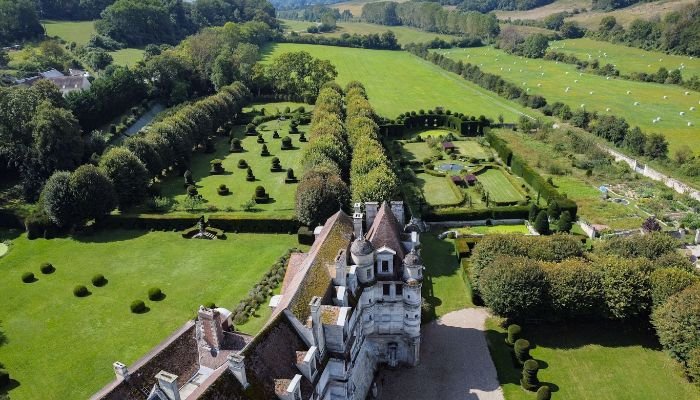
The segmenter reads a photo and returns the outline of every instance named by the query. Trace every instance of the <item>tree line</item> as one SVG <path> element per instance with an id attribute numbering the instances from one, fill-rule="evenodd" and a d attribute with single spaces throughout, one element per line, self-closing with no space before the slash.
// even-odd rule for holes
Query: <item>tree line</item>
<path id="1" fill-rule="evenodd" d="M 280 42 L 309 44 L 370 49 L 398 50 L 401 48 L 393 32 L 389 30 L 381 34 L 366 34 L 364 35 L 343 33 L 338 37 L 334 37 L 310 35 L 300 35 L 294 32 L 288 36 L 284 36 L 279 39 Z"/>

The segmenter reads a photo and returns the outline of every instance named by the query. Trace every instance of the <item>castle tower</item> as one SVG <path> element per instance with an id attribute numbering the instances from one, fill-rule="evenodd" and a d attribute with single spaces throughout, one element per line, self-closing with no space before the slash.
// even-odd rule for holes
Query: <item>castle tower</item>
<path id="1" fill-rule="evenodd" d="M 221 314 L 216 310 L 207 308 L 203 306 L 200 306 L 198 314 L 198 318 L 201 324 L 202 332 L 204 341 L 212 348 L 219 349 L 223 343 L 224 338 Z"/>
<path id="2" fill-rule="evenodd" d="M 420 336 L 421 309 L 420 307 L 422 298 L 421 294 L 423 277 L 422 271 L 424 267 L 418 254 L 414 248 L 403 260 L 404 270 L 404 281 L 403 298 L 405 314 L 404 315 L 404 330 L 406 334 L 412 337 L 416 337 Z"/>
<path id="3" fill-rule="evenodd" d="M 356 265 L 356 274 L 359 282 L 364 285 L 372 283 L 375 281 L 374 268 L 375 249 L 371 242 L 367 240 L 364 236 L 359 236 L 351 245 L 350 250 L 353 263 Z"/>

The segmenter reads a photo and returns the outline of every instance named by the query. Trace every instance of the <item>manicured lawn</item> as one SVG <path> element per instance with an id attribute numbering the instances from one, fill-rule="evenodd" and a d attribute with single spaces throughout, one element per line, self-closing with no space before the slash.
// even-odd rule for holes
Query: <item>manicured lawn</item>
<path id="1" fill-rule="evenodd" d="M 523 195 L 517 190 L 500 169 L 496 168 L 490 168 L 478 175 L 478 181 L 481 182 L 485 189 L 490 195 L 490 200 L 497 202 L 515 202 L 523 200 Z"/>
<path id="2" fill-rule="evenodd" d="M 216 150 L 213 154 L 196 153 L 193 157 L 190 169 L 196 182 L 199 194 L 203 196 L 205 202 L 201 207 L 211 212 L 220 211 L 253 214 L 265 213 L 267 215 L 290 216 L 294 214 L 296 184 L 285 184 L 286 168 L 292 168 L 298 179 L 304 174 L 300 167 L 302 150 L 307 143 L 298 142 L 299 134 L 288 134 L 289 121 L 280 122 L 273 121 L 258 126 L 258 131 L 263 134 L 270 156 L 264 157 L 260 155 L 262 144 L 257 144 L 257 136 L 244 136 L 242 127 L 237 127 L 236 137 L 240 137 L 244 153 L 229 153 L 230 146 L 228 137 L 217 138 L 215 142 Z M 182 176 L 168 178 L 163 184 L 162 189 L 163 195 L 178 202 L 175 210 L 184 210 L 184 202 L 187 196 Z M 263 186 L 272 199 L 267 204 L 257 204 L 253 212 L 242 211 L 242 204 L 252 199 L 256 186 Z M 210 161 L 217 158 L 223 160 L 224 174 L 218 175 L 210 175 Z M 242 159 L 246 160 L 256 178 L 252 183 L 246 180 L 247 170 L 238 168 L 238 162 Z M 295 150 L 281 151 L 281 140 L 285 136 L 290 136 Z M 271 160 L 275 157 L 279 158 L 283 172 L 270 172 Z M 222 196 L 217 193 L 217 188 L 224 183 L 232 193 Z M 276 140 L 272 138 L 275 128 L 279 133 L 281 138 Z M 299 126 L 299 131 L 305 131 L 309 126 Z"/>
<path id="3" fill-rule="evenodd" d="M 453 111 L 477 116 L 481 114 L 496 119 L 501 113 L 507 121 L 516 121 L 521 112 L 525 112 L 524 108 L 468 82 L 463 79 L 409 53 L 400 51 L 374 50 L 283 43 L 271 45 L 262 50 L 266 53 L 265 60 L 269 60 L 274 56 L 285 52 L 306 51 L 315 57 L 328 60 L 335 65 L 338 72 L 337 82 L 343 85 L 352 80 L 359 80 L 365 85 L 370 101 L 378 113 L 389 118 L 396 118 L 399 114 L 407 111 L 423 109 L 433 109 L 437 106 L 442 106 Z"/>
<path id="4" fill-rule="evenodd" d="M 142 60 L 144 55 L 144 50 L 140 49 L 132 48 L 126 48 L 109 53 L 113 56 L 113 62 L 115 65 L 126 66 L 132 66 Z"/>
<path id="5" fill-rule="evenodd" d="M 417 174 L 417 180 L 419 187 L 421 187 L 424 193 L 425 198 L 428 203 L 435 206 L 455 204 L 459 199 L 452 190 L 449 185 L 448 177 L 443 177 L 435 176 L 425 173 Z"/>
<path id="6" fill-rule="evenodd" d="M 439 240 L 435 233 L 423 233 L 421 237 L 421 254 L 425 267 L 422 295 L 431 306 L 430 312 L 423 311 L 423 324 L 453 311 L 474 306 L 471 300 L 471 290 L 463 278 L 463 274 L 457 261 L 452 242 L 448 240 Z"/>
<path id="7" fill-rule="evenodd" d="M 12 240 L 10 251 L 0 262 L 0 313 L 1 329 L 8 341 L 0 347 L 0 359 L 19 386 L 9 393 L 12 400 L 35 399 L 71 399 L 86 398 L 115 377 L 110 365 L 117 360 L 131 364 L 194 315 L 198 305 L 211 301 L 232 310 L 268 269 L 288 248 L 297 246 L 296 237 L 291 235 L 229 234 L 226 240 L 203 241 L 183 239 L 179 233 L 116 230 L 75 238 L 27 240 L 24 234 Z M 130 312 L 129 305 L 135 299 L 143 299 L 151 311 L 138 315 Z M 167 296 L 160 302 L 148 301 L 147 289 L 158 286 Z M 73 297 L 72 290 L 78 283 L 87 286 L 92 294 L 83 298 Z M 91 277 L 96 273 L 104 274 L 109 282 L 102 288 L 92 286 Z M 50 261 L 57 270 L 51 275 L 40 274 L 39 264 Z M 39 280 L 30 284 L 21 283 L 20 276 L 25 271 L 33 272 Z M 3 238 L 9 236 L 8 231 L 0 232 Z"/>
<path id="8" fill-rule="evenodd" d="M 77 22 L 69 21 L 53 21 L 47 20 L 42 22 L 46 30 L 46 34 L 49 36 L 57 36 L 69 43 L 74 42 L 78 45 L 85 45 L 91 37 L 96 34 L 95 26 L 94 25 L 95 21 L 81 21 Z"/>
<path id="9" fill-rule="evenodd" d="M 412 143 L 404 142 L 402 147 L 403 153 L 409 161 L 421 161 L 425 158 L 429 158 L 433 153 L 426 142 L 418 142 Z"/>
<path id="10" fill-rule="evenodd" d="M 530 60 L 508 54 L 492 47 L 480 48 L 436 50 L 452 58 L 478 65 L 484 71 L 500 75 L 505 79 L 522 87 L 530 89 L 529 93 L 542 95 L 551 103 L 559 101 L 569 105 L 572 109 L 579 108 L 583 104 L 587 110 L 624 117 L 631 126 L 638 126 L 647 132 L 656 132 L 664 134 L 669 141 L 671 154 L 682 145 L 687 145 L 700 152 L 700 137 L 698 133 L 700 122 L 699 100 L 700 92 L 691 91 L 689 95 L 683 95 L 688 90 L 675 85 L 669 85 L 629 81 L 617 79 L 606 80 L 606 77 L 586 73 L 580 74 L 573 65 L 543 60 Z M 655 117 L 661 117 L 660 123 L 651 123 Z M 691 111 L 689 107 L 695 107 L 696 111 Z M 564 92 L 569 86 L 570 92 Z M 690 121 L 694 126 L 687 126 Z M 680 112 L 686 113 L 681 117 Z"/>
<path id="11" fill-rule="evenodd" d="M 466 139 L 468 140 L 459 140 L 451 142 L 458 148 L 459 154 L 471 158 L 475 158 L 481 160 L 487 159 L 490 155 L 488 151 L 480 144 L 474 140 Z"/>
<path id="12" fill-rule="evenodd" d="M 528 234 L 529 232 L 525 225 L 495 225 L 493 226 L 479 226 L 465 227 L 454 229 L 457 231 L 464 234 L 508 234 L 513 233 Z"/>
<path id="13" fill-rule="evenodd" d="M 653 334 L 645 329 L 626 324 L 598 323 L 529 327 L 524 327 L 523 334 L 535 347 L 530 354 L 540 363 L 539 380 L 553 389 L 552 399 L 563 400 L 641 400 L 674 399 L 695 400 L 700 398 L 700 390 L 685 380 L 677 366 L 668 355 L 662 352 Z M 523 390 L 519 385 L 521 369 L 514 366 L 510 348 L 505 344 L 505 330 L 498 325 L 499 319 L 492 318 L 487 321 L 487 338 L 492 357 L 497 369 L 500 382 L 507 400 L 535 400 L 535 394 Z"/>
<path id="14" fill-rule="evenodd" d="M 599 59 L 602 66 L 607 63 L 613 64 L 624 74 L 636 72 L 656 73 L 661 66 L 670 70 L 684 67 L 681 71 L 684 78 L 687 79 L 694 75 L 700 75 L 700 59 L 679 55 L 672 55 L 661 52 L 643 50 L 638 48 L 585 38 L 571 39 L 550 42 L 550 49 L 561 52 L 572 54 L 582 60 Z"/>
<path id="15" fill-rule="evenodd" d="M 450 134 L 455 135 L 453 132 L 443 129 L 431 129 L 419 133 L 418 135 L 424 139 L 430 137 L 438 138 L 442 136 L 444 137 Z"/>
<path id="16" fill-rule="evenodd" d="M 436 33 L 423 31 L 408 27 L 402 26 L 386 26 L 368 23 L 358 22 L 338 22 L 336 31 L 313 35 L 318 35 L 332 37 L 340 37 L 343 33 L 363 35 L 372 34 L 383 34 L 390 29 L 395 35 L 399 44 L 404 45 L 410 43 L 416 43 L 427 42 L 437 38 L 449 41 L 456 38 L 456 36 Z M 301 34 L 307 34 L 306 29 L 316 23 L 306 21 L 282 20 L 285 30 L 295 31 Z"/>

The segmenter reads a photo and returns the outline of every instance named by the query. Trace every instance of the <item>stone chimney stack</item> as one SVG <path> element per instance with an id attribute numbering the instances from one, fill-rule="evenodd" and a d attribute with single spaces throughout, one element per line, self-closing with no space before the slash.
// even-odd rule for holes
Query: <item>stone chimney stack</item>
<path id="1" fill-rule="evenodd" d="M 362 236 L 364 231 L 363 227 L 363 223 L 364 215 L 360 212 L 355 212 L 353 215 L 353 225 L 354 229 L 353 231 L 356 239 L 357 238 L 361 236 Z"/>
<path id="2" fill-rule="evenodd" d="M 123 380 L 128 378 L 129 377 L 129 373 L 128 369 L 126 365 L 118 361 L 113 363 L 113 368 L 115 372 L 117 380 Z"/>
<path id="3" fill-rule="evenodd" d="M 391 204 L 391 209 L 399 224 L 402 229 L 405 225 L 404 206 L 404 205 L 403 201 L 392 201 Z"/>
<path id="4" fill-rule="evenodd" d="M 169 400 L 181 400 L 179 390 L 177 383 L 178 375 L 171 374 L 165 371 L 161 370 L 156 376 L 157 381 L 160 388 L 168 397 Z"/>
<path id="5" fill-rule="evenodd" d="M 224 338 L 221 315 L 217 310 L 207 308 L 203 306 L 200 306 L 198 316 L 202 328 L 203 338 L 210 347 L 215 349 L 219 349 L 223 343 Z"/>
<path id="6" fill-rule="evenodd" d="M 358 202 L 356 204 L 355 202 L 353 206 L 354 212 L 355 213 L 361 213 L 362 211 L 362 203 Z"/>
<path id="7" fill-rule="evenodd" d="M 237 354 L 231 354 L 227 357 L 228 365 L 230 370 L 245 389 L 249 386 L 247 379 L 245 368 L 244 360 L 244 356 Z"/>
<path id="8" fill-rule="evenodd" d="M 345 250 L 341 249 L 336 256 L 335 261 L 335 272 L 336 270 L 335 282 L 334 282 L 336 286 L 347 286 L 347 281 L 346 262 L 347 256 Z"/>
<path id="9" fill-rule="evenodd" d="M 312 324 L 312 332 L 314 340 L 314 345 L 318 348 L 321 359 L 325 354 L 326 348 L 325 343 L 325 339 L 322 322 L 321 321 L 321 314 L 320 310 L 321 302 L 322 301 L 321 297 L 314 296 L 309 304 L 311 310 Z"/>
<path id="10" fill-rule="evenodd" d="M 373 223 L 379 208 L 379 203 L 377 202 L 366 202 L 365 205 L 366 225 L 368 230 L 370 229 Z"/>

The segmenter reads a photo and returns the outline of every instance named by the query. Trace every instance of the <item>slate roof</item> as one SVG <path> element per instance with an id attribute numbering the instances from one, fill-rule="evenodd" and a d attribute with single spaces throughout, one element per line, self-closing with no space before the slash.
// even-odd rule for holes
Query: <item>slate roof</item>
<path id="1" fill-rule="evenodd" d="M 402 230 L 388 203 L 384 202 L 380 207 L 375 217 L 374 221 L 367 234 L 368 241 L 371 241 L 375 248 L 378 249 L 385 246 L 393 250 L 397 253 L 398 260 L 403 260 L 405 254 L 405 250 L 401 242 L 401 232 Z"/>

